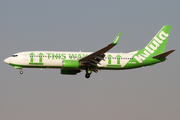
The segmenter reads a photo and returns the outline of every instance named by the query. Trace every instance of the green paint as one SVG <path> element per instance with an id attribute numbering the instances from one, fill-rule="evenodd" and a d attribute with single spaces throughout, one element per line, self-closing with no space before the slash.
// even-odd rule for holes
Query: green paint
<path id="1" fill-rule="evenodd" d="M 69 54 L 70 59 L 76 59 L 77 55 L 78 54 L 71 54 L 73 55 Z"/>
<path id="2" fill-rule="evenodd" d="M 121 67 L 121 65 L 106 65 L 109 67 Z"/>
<path id="3" fill-rule="evenodd" d="M 29 63 L 29 65 L 43 65 L 43 63 Z"/>
<path id="4" fill-rule="evenodd" d="M 111 64 L 111 57 L 113 57 L 113 56 L 109 54 L 107 57 L 108 57 L 108 64 Z"/>
<path id="5" fill-rule="evenodd" d="M 50 57 L 51 53 L 45 53 L 48 55 L 48 59 L 50 59 Z"/>
<path id="6" fill-rule="evenodd" d="M 115 40 L 110 44 L 112 45 L 116 45 L 118 42 L 120 38 L 121 33 L 120 33 L 116 36 Z"/>
<path id="7" fill-rule="evenodd" d="M 78 58 L 76 59 L 81 59 L 82 58 L 80 53 L 79 55 L 78 53 Z"/>
<path id="8" fill-rule="evenodd" d="M 44 63 L 29 63 L 29 65 L 23 65 L 17 64 L 9 63 L 9 65 L 16 66 L 18 66 L 20 68 L 24 67 L 27 68 L 62 68 L 62 66 L 46 66 L 42 64 Z M 43 66 L 38 66 L 38 65 L 42 65 Z"/>
<path id="9" fill-rule="evenodd" d="M 53 52 L 52 54 L 52 58 L 53 60 L 55 56 Z"/>
<path id="10" fill-rule="evenodd" d="M 91 74 L 91 72 L 92 71 L 88 70 L 88 73 Z"/>
<path id="11" fill-rule="evenodd" d="M 120 64 L 120 57 L 122 56 L 118 55 L 116 56 L 117 58 L 117 64 Z"/>
<path id="12" fill-rule="evenodd" d="M 63 68 L 77 68 L 75 69 L 79 68 L 79 61 L 73 60 L 64 60 L 63 63 Z"/>
<path id="13" fill-rule="evenodd" d="M 39 61 L 41 64 L 42 60 L 42 56 L 45 55 L 41 53 L 37 54 L 39 55 Z"/>
<path id="14" fill-rule="evenodd" d="M 60 59 L 61 57 L 61 55 L 60 54 L 56 54 L 56 59 Z"/>
<path id="15" fill-rule="evenodd" d="M 56 53 L 57 54 L 52 53 L 52 59 L 57 58 L 55 59 L 60 59 L 61 58 L 60 54 Z"/>
<path id="16" fill-rule="evenodd" d="M 156 35 L 148 44 L 149 45 L 145 46 L 146 47 L 142 49 L 137 52 L 135 56 L 134 54 L 134 57 L 141 65 L 144 61 L 145 63 L 148 58 L 153 58 L 151 57 L 164 53 L 164 49 L 165 50 L 168 38 L 171 27 L 170 25 L 165 25 Z"/>
<path id="17" fill-rule="evenodd" d="M 14 66 L 15 69 L 22 69 L 22 67 L 20 66 Z"/>
<path id="18" fill-rule="evenodd" d="M 148 47 L 151 51 L 155 51 L 151 54 L 155 56 L 159 54 L 164 53 L 166 46 L 170 31 L 171 27 L 170 25 L 165 25 L 156 35 L 148 44 L 145 48 Z M 155 47 L 156 50 L 153 50 L 151 46 Z M 159 46 L 157 48 L 156 47 L 157 46 Z"/>
<path id="19" fill-rule="evenodd" d="M 61 56 L 61 59 L 65 60 L 66 58 L 66 54 L 64 52 Z"/>
<path id="20" fill-rule="evenodd" d="M 33 53 L 28 54 L 32 57 L 30 57 L 30 62 L 33 62 L 33 55 L 36 55 Z"/>

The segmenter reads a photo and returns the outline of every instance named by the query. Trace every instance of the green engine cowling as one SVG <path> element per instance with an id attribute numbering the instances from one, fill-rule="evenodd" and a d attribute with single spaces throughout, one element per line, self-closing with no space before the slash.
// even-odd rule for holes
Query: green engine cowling
<path id="1" fill-rule="evenodd" d="M 81 71 L 79 70 L 73 70 L 65 69 L 61 69 L 61 74 L 70 75 L 75 75 Z"/>
<path id="2" fill-rule="evenodd" d="M 79 61 L 75 60 L 63 60 L 62 63 L 62 68 L 71 68 L 78 69 L 79 67 Z"/>

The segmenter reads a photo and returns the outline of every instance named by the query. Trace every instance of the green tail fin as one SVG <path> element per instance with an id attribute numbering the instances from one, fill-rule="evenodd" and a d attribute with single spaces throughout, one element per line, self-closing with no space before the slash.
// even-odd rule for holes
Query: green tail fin
<path id="1" fill-rule="evenodd" d="M 154 37 L 148 44 L 145 48 L 146 50 L 154 56 L 160 54 L 164 53 L 166 45 L 170 31 L 171 27 L 170 25 L 165 25 Z"/>
<path id="2" fill-rule="evenodd" d="M 145 58 L 156 56 L 160 54 L 164 53 L 166 45 L 169 35 L 171 27 L 170 25 L 165 25 L 154 37 L 148 44 L 146 47 L 138 51 L 137 54 L 133 57 L 140 63 L 141 63 L 147 59 Z"/>

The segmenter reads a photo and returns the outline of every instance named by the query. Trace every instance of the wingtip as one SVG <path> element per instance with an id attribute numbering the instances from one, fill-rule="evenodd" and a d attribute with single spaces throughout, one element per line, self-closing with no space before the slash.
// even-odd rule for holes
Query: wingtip
<path id="1" fill-rule="evenodd" d="M 121 32 L 116 36 L 116 37 L 112 43 L 112 45 L 116 45 L 118 42 L 120 38 Z"/>

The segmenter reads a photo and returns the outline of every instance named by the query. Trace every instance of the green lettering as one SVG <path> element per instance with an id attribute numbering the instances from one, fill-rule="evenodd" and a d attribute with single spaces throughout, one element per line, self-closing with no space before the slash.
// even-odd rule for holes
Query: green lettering
<path id="1" fill-rule="evenodd" d="M 81 54 L 78 54 L 78 58 L 76 59 L 81 59 Z"/>
<path id="2" fill-rule="evenodd" d="M 66 58 L 66 54 L 64 53 L 63 52 L 61 59 L 65 60 Z"/>
<path id="3" fill-rule="evenodd" d="M 74 58 L 75 59 L 76 59 L 76 55 L 78 54 L 73 55 L 75 54 L 70 55 L 72 54 L 69 54 L 70 59 Z"/>
<path id="4" fill-rule="evenodd" d="M 54 53 L 52 53 L 52 59 L 54 59 L 55 55 L 54 57 Z"/>
<path id="5" fill-rule="evenodd" d="M 60 59 L 61 55 L 60 57 L 60 54 L 56 53 L 56 55 L 53 54 L 56 59 Z"/>
<path id="6" fill-rule="evenodd" d="M 51 53 L 45 53 L 48 55 L 48 59 L 50 59 L 50 57 Z"/>
<path id="7" fill-rule="evenodd" d="M 59 53 L 58 57 L 60 60 L 61 57 Z"/>

